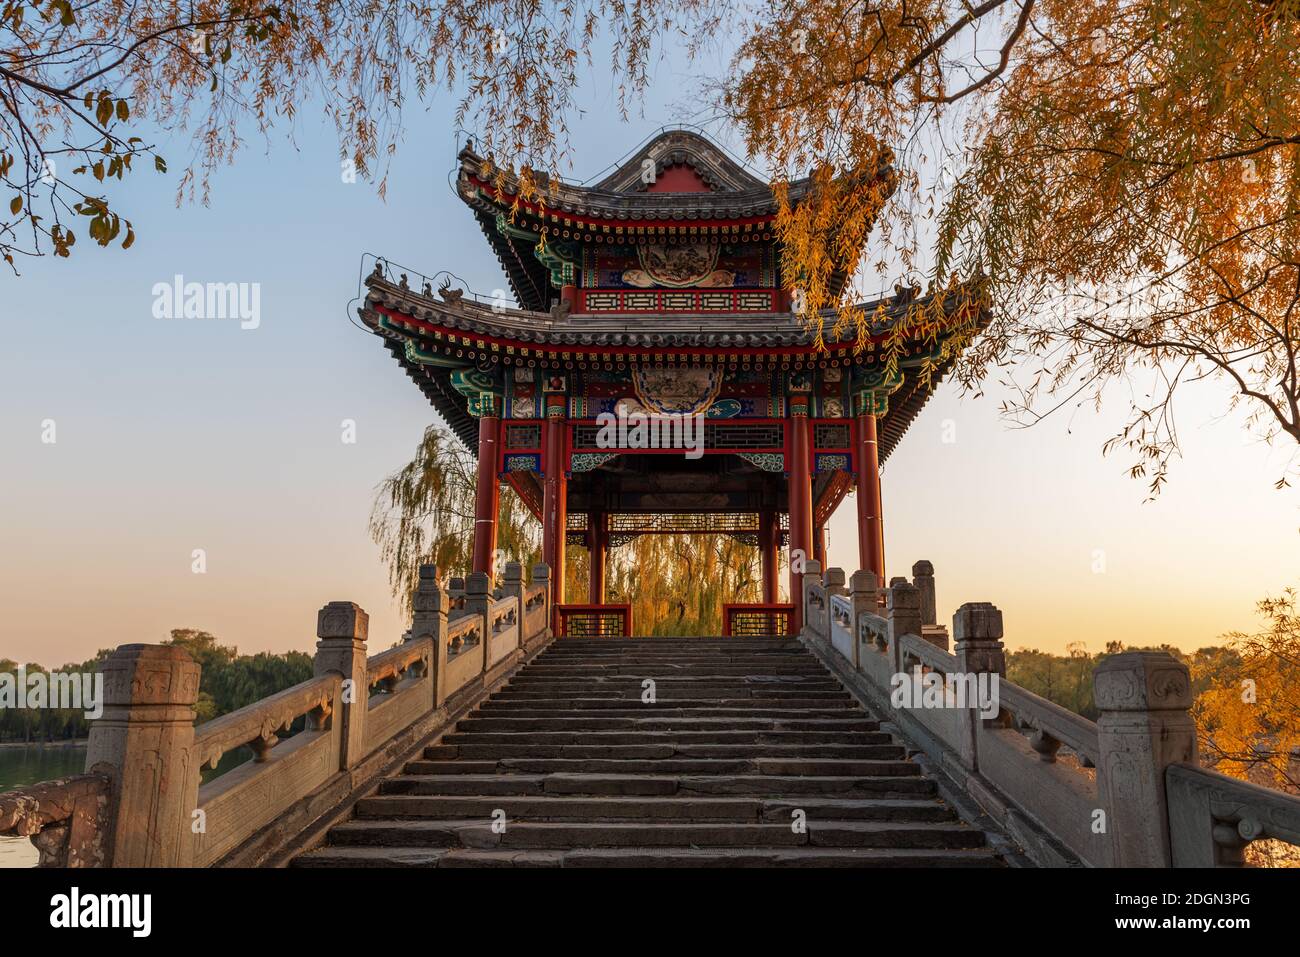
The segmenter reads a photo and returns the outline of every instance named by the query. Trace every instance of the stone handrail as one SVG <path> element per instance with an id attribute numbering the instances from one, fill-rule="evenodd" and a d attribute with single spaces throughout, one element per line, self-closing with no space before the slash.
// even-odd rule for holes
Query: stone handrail
<path id="1" fill-rule="evenodd" d="M 367 688 L 379 687 L 380 693 L 368 697 L 363 751 L 367 756 L 379 749 L 398 732 L 415 722 L 428 708 L 434 696 L 434 642 L 429 636 L 416 638 L 412 636 L 399 645 L 367 661 Z"/>
<path id="2" fill-rule="evenodd" d="M 493 599 L 490 613 L 491 631 L 494 635 L 516 626 L 518 619 L 519 606 L 516 600 L 504 597 Z"/>
<path id="3" fill-rule="evenodd" d="M 92 722 L 86 765 L 95 773 L 0 794 L 0 831 L 30 835 L 42 850 L 42 862 L 72 866 L 249 866 L 280 863 L 318 838 L 348 811 L 356 797 L 424 747 L 548 642 L 549 572 L 543 564 L 534 569 L 533 584 L 525 587 L 518 565 L 508 565 L 500 599 L 488 597 L 485 574 L 470 575 L 462 614 L 449 621 L 450 600 L 434 566 L 421 567 L 411 627 L 399 645 L 367 659 L 368 615 L 352 602 L 331 602 L 318 612 L 315 677 L 195 728 L 193 707 L 198 697 L 200 670 L 184 649 L 175 645 L 125 645 L 104 660 L 103 717 Z M 202 783 L 201 768 L 216 769 L 223 755 L 243 746 L 252 748 L 253 759 Z M 281 741 L 281 736 L 306 715 L 306 728 Z"/>
<path id="4" fill-rule="evenodd" d="M 1168 795 L 1173 865 L 1179 867 L 1243 867 L 1245 846 L 1256 840 L 1273 839 L 1300 846 L 1300 797 L 1295 796 L 1229 777 L 1208 769 L 1189 764 L 1173 764 L 1165 772 L 1165 782 Z"/>
<path id="5" fill-rule="evenodd" d="M 904 634 L 899 640 L 899 654 L 903 669 L 908 670 L 918 664 L 926 669 L 945 675 L 955 672 L 958 668 L 958 662 L 955 656 L 938 648 L 924 639 L 912 634 Z"/>
<path id="6" fill-rule="evenodd" d="M 484 625 L 482 621 L 474 616 L 467 615 L 454 620 L 453 624 L 449 625 L 446 638 L 448 657 L 454 657 L 480 644 L 482 640 Z"/>
<path id="7" fill-rule="evenodd" d="M 214 769 L 224 754 L 246 745 L 253 751 L 255 763 L 265 763 L 279 740 L 277 732 L 286 732 L 297 717 L 308 715 L 313 728 L 322 727 L 329 719 L 342 681 L 336 676 L 325 676 L 311 679 L 195 728 L 195 750 L 199 766 Z"/>
<path id="8" fill-rule="evenodd" d="M 419 666 L 427 664 L 427 657 L 431 648 L 431 642 L 411 639 L 367 660 L 367 684 L 370 688 L 377 684 L 385 685 L 385 691 L 391 692 L 396 684 L 408 677 L 413 665 Z"/>
<path id="9" fill-rule="evenodd" d="M 35 784 L 0 793 L 0 835 L 28 836 L 39 850 L 39 867 L 66 867 L 79 868 L 103 866 L 105 850 L 102 839 L 110 792 L 110 780 L 106 774 L 90 773 Z"/>
<path id="10" fill-rule="evenodd" d="M 545 585 L 530 585 L 526 590 L 523 603 L 523 625 L 525 634 L 530 634 L 545 628 L 547 619 L 547 589 Z"/>
<path id="11" fill-rule="evenodd" d="M 1055 761 L 1058 750 L 1063 744 L 1075 753 L 1084 768 L 1095 767 L 1099 752 L 1098 727 L 1095 723 L 1004 679 L 999 682 L 1001 710 L 1012 718 L 1020 729 L 1031 731 L 1030 743 L 1042 760 L 1049 763 Z"/>
<path id="12" fill-rule="evenodd" d="M 831 595 L 828 622 L 830 644 L 847 659 L 853 660 L 854 625 L 853 620 L 853 608 L 849 599 L 842 595 Z"/>
<path id="13" fill-rule="evenodd" d="M 1171 764 L 1195 761 L 1195 730 L 1190 717 L 1191 693 L 1187 668 L 1165 653 L 1128 652 L 1105 659 L 1096 670 L 1093 689 L 1101 717 L 1094 723 L 1007 681 L 1001 613 L 989 603 L 962 604 L 953 620 L 954 652 L 946 651 L 947 633 L 934 622 L 934 567 L 923 561 L 912 567 L 916 583 L 897 577 L 886 590 L 883 615 L 875 575 L 856 572 L 846 598 L 843 571 L 810 569 L 804 580 L 804 640 L 858 693 L 891 721 L 941 772 L 954 794 L 965 793 L 1036 862 L 1045 865 L 1170 866 L 1172 859 L 1164 772 Z"/>

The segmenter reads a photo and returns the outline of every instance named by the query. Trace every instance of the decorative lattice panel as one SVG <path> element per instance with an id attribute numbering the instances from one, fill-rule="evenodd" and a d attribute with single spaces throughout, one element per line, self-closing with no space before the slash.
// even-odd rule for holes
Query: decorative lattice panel
<path id="1" fill-rule="evenodd" d="M 541 445 L 541 425 L 531 424 L 509 424 L 505 425 L 505 444 L 507 449 L 538 449 Z"/>
<path id="2" fill-rule="evenodd" d="M 814 439 L 815 447 L 821 449 L 848 449 L 851 443 L 850 430 L 847 424 L 819 422 L 814 425 Z"/>

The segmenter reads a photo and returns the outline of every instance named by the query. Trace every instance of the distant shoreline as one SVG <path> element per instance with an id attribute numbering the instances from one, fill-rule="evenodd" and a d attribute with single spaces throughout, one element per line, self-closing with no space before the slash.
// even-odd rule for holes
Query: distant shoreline
<path id="1" fill-rule="evenodd" d="M 11 742 L 0 742 L 0 749 L 38 748 L 43 749 L 62 749 L 86 747 L 88 743 L 87 739 L 76 739 L 78 740 L 47 742 L 41 741 L 23 742 L 19 741 Z"/>

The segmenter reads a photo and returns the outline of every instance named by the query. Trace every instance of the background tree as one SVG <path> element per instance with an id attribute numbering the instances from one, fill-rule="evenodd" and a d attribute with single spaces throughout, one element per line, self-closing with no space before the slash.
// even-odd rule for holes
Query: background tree
<path id="1" fill-rule="evenodd" d="M 234 158 L 247 127 L 266 135 L 315 98 L 338 129 L 341 161 L 384 188 L 384 164 L 397 146 L 404 103 L 444 86 L 457 90 L 459 115 L 498 170 L 517 169 L 545 203 L 545 180 L 530 171 L 567 172 L 567 121 L 577 107 L 579 68 L 602 42 L 620 109 L 625 112 L 645 90 L 662 41 L 686 37 L 689 51 L 713 55 L 721 23 L 740 30 L 740 45 L 727 70 L 698 60 L 716 114 L 739 125 L 749 151 L 774 168 L 785 274 L 799 290 L 803 313 L 819 334 L 826 319 L 865 328 L 872 318 L 856 307 L 861 287 L 831 296 L 833 273 L 903 274 L 958 305 L 959 329 L 944 348 L 955 357 L 975 339 L 977 308 L 992 307 L 990 328 L 964 353 L 957 375 L 969 389 L 1006 368 L 1015 397 L 1005 408 L 1018 421 L 1032 423 L 1058 407 L 1100 399 L 1109 383 L 1131 383 L 1130 414 L 1110 444 L 1133 454 L 1132 472 L 1158 492 L 1179 446 L 1173 399 L 1185 382 L 1206 377 L 1224 381 L 1262 438 L 1300 442 L 1296 314 L 1300 285 L 1296 243 L 1300 203 L 1300 4 L 1295 0 L 802 0 L 750 5 L 733 0 L 484 0 L 423 5 L 384 0 L 262 3 L 251 0 L 166 0 L 143 9 L 122 0 L 0 0 L 0 186 L 10 191 L 0 235 L 1 255 L 69 254 L 82 221 L 95 242 L 130 244 L 134 232 L 102 190 L 144 162 L 167 168 L 150 140 L 189 131 L 194 160 L 179 176 L 178 195 L 207 199 L 209 172 Z M 944 316 L 933 300 L 915 306 L 883 347 L 883 361 L 894 363 L 906 328 L 932 329 Z M 815 181 L 810 199 L 793 208 L 784 201 L 787 178 L 806 173 Z M 859 253 L 869 234 L 875 242 L 865 263 Z"/>
<path id="2" fill-rule="evenodd" d="M 466 574 L 472 563 L 477 475 L 476 459 L 453 434 L 437 424 L 427 428 L 411 462 L 382 482 L 377 491 L 369 526 L 372 537 L 380 547 L 382 559 L 388 567 L 391 589 L 409 613 L 420 566 L 431 562 L 450 575 Z M 531 515 L 513 490 L 505 489 L 501 495 L 498 517 L 498 548 L 508 561 L 520 561 L 527 570 L 540 559 L 540 533 Z"/>
<path id="3" fill-rule="evenodd" d="M 1194 675 L 1205 688 L 1196 698 L 1193 711 L 1198 727 L 1202 762 L 1221 772 L 1293 794 L 1300 794 L 1300 617 L 1297 613 L 1295 590 L 1287 589 L 1279 598 L 1263 598 L 1257 607 L 1264 626 L 1254 633 L 1233 632 L 1223 636 L 1230 654 L 1199 661 L 1194 666 Z M 1300 855 L 1296 848 L 1267 840 L 1247 847 L 1251 864 L 1300 867 Z"/>
<path id="4" fill-rule="evenodd" d="M 664 635 L 721 634 L 723 603 L 759 600 L 758 548 L 724 535 L 641 535 L 608 552 L 607 601 L 632 604 L 634 625 Z M 409 612 L 420 564 L 433 563 L 450 575 L 463 574 L 471 565 L 477 468 L 475 459 L 455 436 L 438 425 L 428 427 L 412 461 L 379 484 L 369 527 L 388 569 L 393 593 Z M 507 560 L 521 561 L 527 569 L 540 560 L 540 527 L 513 490 L 503 490 L 498 517 L 498 548 Z M 585 596 L 588 585 L 588 553 L 583 547 L 566 548 L 566 595 Z"/>
<path id="5" fill-rule="evenodd" d="M 280 0 L 160 0 L 143 6 L 123 0 L 0 0 L 0 186 L 9 191 L 0 210 L 0 256 L 13 267 L 18 256 L 69 255 L 85 222 L 85 234 L 101 245 L 134 242 L 132 224 L 113 207 L 103 188 L 145 165 L 167 173 L 167 164 L 151 140 L 187 132 L 192 138 L 192 162 L 180 172 L 176 196 L 207 200 L 210 172 L 235 158 L 249 127 L 266 136 L 279 123 L 289 123 L 314 97 L 337 128 L 344 168 L 376 179 L 384 192 L 384 166 L 400 138 L 400 110 L 412 92 L 419 97 L 438 87 L 459 87 L 461 117 L 472 115 L 486 150 L 511 156 L 528 155 L 557 163 L 577 84 L 577 68 L 603 26 L 609 38 L 612 64 L 622 78 L 620 102 L 645 87 L 654 34 L 674 27 L 678 14 L 702 8 L 695 0 L 594 0 L 556 5 L 533 0 L 451 0 L 427 5 L 390 0 Z"/>
<path id="6" fill-rule="evenodd" d="M 1292 0 L 1022 0 L 879 2 L 805 0 L 786 6 L 747 38 L 736 64 L 748 66 L 726 87 L 724 101 L 754 150 L 768 154 L 781 169 L 835 170 L 845 185 L 816 196 L 807 209 L 783 210 L 777 227 L 793 252 L 785 273 L 806 278 L 810 309 L 831 305 L 822 292 L 829 272 L 856 265 L 854 241 L 877 215 L 875 197 L 841 195 L 900 148 L 898 192 L 880 212 L 884 231 L 875 266 L 920 267 L 923 235 L 933 233 L 932 288 L 959 290 L 993 306 L 991 326 L 958 366 L 961 380 L 972 389 L 993 370 L 1010 375 L 1016 397 L 1006 411 L 1028 423 L 1062 405 L 1100 400 L 1108 384 L 1132 382 L 1129 418 L 1107 447 L 1124 446 L 1134 455 L 1132 470 L 1158 492 L 1179 442 L 1172 399 L 1183 382 L 1208 377 L 1225 381 L 1263 438 L 1300 442 L 1300 383 L 1297 376 L 1300 198 L 1300 7 Z"/>

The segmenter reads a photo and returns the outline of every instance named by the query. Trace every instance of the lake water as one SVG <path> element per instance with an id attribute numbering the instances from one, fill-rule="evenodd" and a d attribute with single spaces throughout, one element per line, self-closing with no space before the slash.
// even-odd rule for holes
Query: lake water
<path id="1" fill-rule="evenodd" d="M 0 746 L 0 792 L 25 785 L 81 773 L 84 769 L 86 746 L 82 743 L 74 746 L 54 745 L 13 747 L 8 745 Z M 0 837 L 0 868 L 34 867 L 39 855 L 27 837 Z"/>
<path id="2" fill-rule="evenodd" d="M 87 746 L 82 742 L 72 745 L 42 745 L 20 746 L 0 745 L 0 792 L 26 785 L 83 773 Z M 0 868 L 33 867 L 37 863 L 38 853 L 27 837 L 0 836 Z M 206 782 L 229 771 L 252 758 L 252 751 L 246 746 L 225 753 L 214 769 L 204 769 L 201 779 Z"/>

